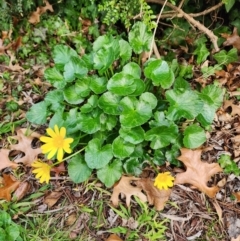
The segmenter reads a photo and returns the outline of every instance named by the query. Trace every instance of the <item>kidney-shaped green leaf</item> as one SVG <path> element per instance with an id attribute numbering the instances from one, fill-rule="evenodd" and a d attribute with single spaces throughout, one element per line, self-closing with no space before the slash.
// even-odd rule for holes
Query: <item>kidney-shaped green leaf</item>
<path id="1" fill-rule="evenodd" d="M 147 65 L 144 70 L 144 73 L 146 77 L 151 79 L 153 81 L 153 85 L 158 86 L 160 85 L 162 88 L 167 89 L 171 87 L 175 79 L 173 72 L 169 66 L 166 61 L 159 59 L 155 60 L 154 60 L 147 64 Z"/>
<path id="2" fill-rule="evenodd" d="M 168 126 L 163 126 L 155 127 L 146 132 L 145 136 L 145 140 L 150 141 L 151 141 L 151 143 L 150 145 L 152 149 L 157 149 L 162 148 L 167 146 L 171 143 L 174 143 L 177 137 L 178 133 L 178 129 L 176 125 L 172 123 Z"/>
<path id="3" fill-rule="evenodd" d="M 139 127 L 129 128 L 121 128 L 119 131 L 120 136 L 126 141 L 136 145 L 137 144 L 141 143 L 144 139 L 144 135 L 145 133 L 142 127 L 141 126 L 137 126 Z"/>
<path id="4" fill-rule="evenodd" d="M 166 98 L 170 103 L 167 114 L 167 118 L 171 120 L 177 120 L 181 118 L 192 119 L 193 119 L 202 111 L 203 105 L 203 101 L 200 99 L 198 94 L 194 91 L 190 90 L 186 90 L 182 92 L 175 90 L 169 90 L 167 91 L 166 92 Z"/>
<path id="5" fill-rule="evenodd" d="M 65 80 L 69 82 L 73 81 L 76 77 L 80 78 L 86 75 L 88 71 L 88 70 L 84 61 L 78 57 L 72 56 L 69 61 L 69 62 L 65 64 L 64 69 L 64 76 Z"/>
<path id="6" fill-rule="evenodd" d="M 206 140 L 206 135 L 204 129 L 199 126 L 195 124 L 189 126 L 185 129 L 184 134 L 183 142 L 185 147 L 188 148 L 196 148 L 201 146 Z"/>
<path id="7" fill-rule="evenodd" d="M 109 144 L 102 146 L 101 140 L 95 138 L 90 141 L 89 142 L 85 150 L 85 160 L 88 166 L 92 169 L 99 169 L 104 167 L 109 163 L 113 156 L 112 150 L 112 146 L 113 145 Z"/>
<path id="8" fill-rule="evenodd" d="M 132 144 L 128 142 L 124 141 L 124 139 L 119 136 L 113 141 L 112 147 L 113 153 L 115 157 L 122 159 L 128 157 L 133 153 L 134 149 L 135 146 Z"/>
<path id="9" fill-rule="evenodd" d="M 80 183 L 85 181 L 88 179 L 92 172 L 92 169 L 90 169 L 84 160 L 82 156 L 78 154 L 72 158 L 68 164 L 68 170 L 69 176 L 75 184 L 76 183 Z"/>
<path id="10" fill-rule="evenodd" d="M 53 50 L 53 58 L 56 65 L 57 66 L 61 68 L 63 68 L 64 65 L 69 62 L 70 58 L 73 56 L 77 57 L 78 55 L 76 51 L 66 45 L 56 45 Z"/>
<path id="11" fill-rule="evenodd" d="M 102 168 L 98 170 L 97 171 L 97 177 L 98 177 L 100 181 L 104 183 L 106 187 L 110 187 L 114 185 L 115 182 L 119 180 L 122 175 L 122 162 L 119 160 L 114 160 L 113 162 Z"/>
<path id="12" fill-rule="evenodd" d="M 112 76 L 112 78 L 108 81 L 107 88 L 110 91 L 115 94 L 119 95 L 124 96 L 128 95 L 132 93 L 136 90 L 136 85 L 134 79 L 134 78 L 132 75 L 123 73 L 123 71 Z"/>

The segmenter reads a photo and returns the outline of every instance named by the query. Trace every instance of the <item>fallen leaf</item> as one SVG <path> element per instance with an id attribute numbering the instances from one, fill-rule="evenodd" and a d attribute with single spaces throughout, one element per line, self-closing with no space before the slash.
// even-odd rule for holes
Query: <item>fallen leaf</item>
<path id="1" fill-rule="evenodd" d="M 39 138 L 40 136 L 41 135 L 35 132 L 31 132 L 30 134 L 27 133 L 31 130 L 29 130 L 22 128 L 17 131 L 17 135 L 12 137 L 14 139 L 18 140 L 18 144 L 12 145 L 11 144 L 11 149 L 19 151 L 24 152 L 25 155 L 22 157 L 15 160 L 13 160 L 17 163 L 22 163 L 28 166 L 31 166 L 32 162 L 37 159 L 38 154 L 42 153 L 41 149 L 39 148 L 33 148 L 32 145 L 34 138 Z M 26 134 L 27 134 L 29 135 L 25 135 Z"/>
<path id="2" fill-rule="evenodd" d="M 217 201 L 218 200 L 213 200 L 213 202 L 212 202 L 215 208 L 219 218 L 219 220 L 221 223 L 222 224 L 223 224 L 222 209 Z"/>
<path id="3" fill-rule="evenodd" d="M 17 166 L 19 165 L 14 162 L 10 161 L 9 156 L 9 154 L 10 150 L 6 149 L 0 149 L 0 170 L 1 170 L 7 167 L 15 168 L 19 167 Z"/>
<path id="4" fill-rule="evenodd" d="M 240 50 L 240 38 L 238 34 L 237 29 L 238 28 L 234 27 L 232 35 L 227 34 L 225 33 L 221 34 L 222 37 L 226 39 L 226 40 L 223 44 L 223 46 L 232 46 L 238 49 L 239 52 Z"/>
<path id="5" fill-rule="evenodd" d="M 67 218 L 65 222 L 65 225 L 68 226 L 72 226 L 76 221 L 77 220 L 77 216 L 76 212 L 74 212 L 70 214 Z"/>
<path id="6" fill-rule="evenodd" d="M 108 238 L 108 239 L 105 240 L 107 241 L 123 241 L 120 237 L 115 234 L 111 234 Z"/>
<path id="7" fill-rule="evenodd" d="M 43 202 L 45 203 L 43 204 L 47 204 L 48 208 L 50 208 L 56 204 L 56 203 L 62 195 L 62 192 L 54 191 L 52 191 L 52 192 L 48 194 L 45 198 Z"/>
<path id="8" fill-rule="evenodd" d="M 163 210 L 166 202 L 169 200 L 169 197 L 171 193 L 171 189 L 165 190 L 160 190 L 154 186 L 154 182 L 151 179 L 147 178 L 143 178 L 137 181 L 137 186 L 139 186 L 147 195 L 148 201 L 150 205 L 154 205 L 155 209 L 159 211 Z"/>
<path id="9" fill-rule="evenodd" d="M 114 186 L 113 191 L 111 198 L 111 200 L 114 206 L 118 206 L 119 202 L 119 194 L 121 193 L 125 195 L 126 197 L 126 202 L 127 206 L 130 206 L 131 196 L 137 196 L 142 202 L 146 202 L 147 200 L 147 196 L 142 193 L 142 189 L 136 186 L 131 185 L 131 182 L 139 180 L 139 178 L 134 177 L 130 177 L 122 176 L 122 177 L 118 183 Z"/>
<path id="10" fill-rule="evenodd" d="M 20 184 L 14 193 L 14 196 L 18 201 L 25 197 L 27 195 L 31 188 L 31 186 L 29 182 L 24 182 L 20 183 Z"/>
<path id="11" fill-rule="evenodd" d="M 54 11 L 51 4 L 50 5 L 48 1 L 44 2 L 46 3 L 46 6 L 38 7 L 37 7 L 36 11 L 33 12 L 28 20 L 30 23 L 35 24 L 39 23 L 40 21 L 40 16 L 48 10 L 51 12 L 53 12 Z"/>
<path id="12" fill-rule="evenodd" d="M 235 238 L 231 238 L 231 241 L 240 241 L 240 234 L 239 236 Z"/>
<path id="13" fill-rule="evenodd" d="M 223 102 L 225 103 L 224 104 L 223 107 L 225 111 L 228 107 L 231 107 L 232 111 L 231 109 L 231 114 L 232 116 L 236 115 L 239 115 L 240 117 L 240 106 L 235 105 L 233 102 L 233 100 L 227 100 Z"/>
<path id="14" fill-rule="evenodd" d="M 15 180 L 14 180 L 13 176 L 7 174 L 3 174 L 3 178 L 2 182 L 3 186 L 1 187 L 0 188 L 0 199 L 4 199 L 8 201 L 12 200 L 11 199 L 11 193 L 17 189 L 20 184 L 20 182 Z"/>
<path id="15" fill-rule="evenodd" d="M 55 176 L 58 177 L 59 177 L 60 174 L 66 172 L 66 170 L 64 162 L 62 162 L 57 166 L 55 166 L 51 168 L 51 172 L 55 172 Z"/>
<path id="16" fill-rule="evenodd" d="M 186 171 L 182 173 L 177 174 L 175 180 L 175 184 L 191 184 L 196 187 L 201 191 L 203 192 L 211 198 L 215 196 L 219 189 L 220 188 L 216 186 L 210 187 L 206 186 L 208 182 L 213 175 L 219 172 L 222 172 L 222 168 L 220 167 L 218 163 L 211 163 L 211 164 L 204 162 L 201 161 L 201 150 L 192 150 L 184 148 L 182 148 L 181 151 L 181 156 L 177 158 L 179 160 L 183 162 L 186 167 Z"/>

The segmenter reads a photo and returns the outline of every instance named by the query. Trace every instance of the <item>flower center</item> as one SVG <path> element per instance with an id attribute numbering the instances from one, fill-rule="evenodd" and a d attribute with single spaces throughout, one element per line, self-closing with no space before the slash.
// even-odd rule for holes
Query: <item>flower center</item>
<path id="1" fill-rule="evenodd" d="M 56 148 L 63 148 L 64 140 L 64 138 L 63 137 L 59 135 L 60 136 L 58 136 L 54 138 L 53 139 L 53 144 L 54 144 Z"/>

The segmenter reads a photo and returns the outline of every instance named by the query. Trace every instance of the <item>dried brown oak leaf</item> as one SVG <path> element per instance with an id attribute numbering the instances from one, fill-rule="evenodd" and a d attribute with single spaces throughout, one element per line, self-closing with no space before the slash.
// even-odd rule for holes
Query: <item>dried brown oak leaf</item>
<path id="1" fill-rule="evenodd" d="M 19 165 L 14 162 L 10 161 L 9 156 L 9 154 L 10 150 L 6 149 L 1 149 L 0 152 L 0 170 L 4 169 L 5 168 L 10 167 L 14 168 L 19 167 L 17 166 Z"/>
<path id="2" fill-rule="evenodd" d="M 46 3 L 46 6 L 40 7 L 39 6 L 35 12 L 32 12 L 32 13 L 28 21 L 33 24 L 36 24 L 40 22 L 40 16 L 48 10 L 51 12 L 53 12 L 54 11 L 51 4 L 50 5 L 48 1 L 44 2 Z"/>
<path id="3" fill-rule="evenodd" d="M 217 186 L 209 187 L 207 185 L 208 182 L 213 175 L 219 172 L 222 172 L 222 168 L 220 167 L 218 163 L 211 163 L 211 164 L 204 162 L 201 161 L 201 150 L 192 150 L 184 148 L 182 148 L 181 151 L 181 156 L 177 158 L 179 160 L 183 162 L 186 167 L 186 171 L 182 173 L 177 174 L 175 180 L 174 184 L 191 184 L 199 189 L 199 190 L 203 192 L 211 198 L 215 196 L 219 189 Z"/>
<path id="4" fill-rule="evenodd" d="M 137 186 L 138 186 L 143 189 L 143 190 L 147 195 L 148 201 L 150 205 L 154 205 L 155 209 L 159 211 L 163 210 L 166 202 L 169 200 L 169 197 L 171 193 L 171 189 L 165 190 L 160 190 L 154 186 L 154 184 L 152 180 L 148 178 L 143 178 L 137 181 Z"/>
<path id="5" fill-rule="evenodd" d="M 240 50 L 240 38 L 238 34 L 237 29 L 235 26 L 232 34 L 232 35 L 227 34 L 225 33 L 221 34 L 222 37 L 226 39 L 226 40 L 223 44 L 223 46 L 231 46 L 235 47 L 239 52 Z"/>
<path id="6" fill-rule="evenodd" d="M 14 139 L 18 140 L 18 144 L 12 145 L 11 146 L 11 150 L 16 150 L 24 153 L 25 154 L 23 157 L 17 158 L 17 159 L 13 161 L 17 163 L 22 163 L 26 165 L 27 166 L 31 166 L 32 162 L 37 159 L 38 154 L 42 153 L 41 149 L 39 148 L 33 148 L 32 143 L 35 138 L 39 138 L 41 135 L 35 132 L 31 132 L 29 133 L 28 134 L 29 130 L 22 128 L 17 131 L 17 135 L 12 137 Z"/>
<path id="7" fill-rule="evenodd" d="M 11 175 L 3 174 L 3 178 L 2 182 L 3 186 L 1 187 L 0 188 L 0 199 L 4 199 L 8 201 L 12 200 L 11 199 L 11 193 L 17 189 L 20 184 L 20 182 L 15 180 L 14 179 Z"/>
<path id="8" fill-rule="evenodd" d="M 232 111 L 231 109 L 231 116 L 239 115 L 240 117 L 240 106 L 237 105 L 233 103 L 233 100 L 227 100 L 225 101 L 224 102 L 224 103 L 223 107 L 225 111 L 228 107 L 231 107 Z"/>
<path id="9" fill-rule="evenodd" d="M 114 186 L 113 191 L 111 198 L 111 200 L 114 206 L 118 206 L 119 202 L 119 195 L 120 193 L 125 195 L 126 197 L 126 202 L 127 206 L 130 206 L 131 196 L 137 196 L 141 201 L 146 202 L 147 200 L 147 199 L 146 195 L 142 193 L 142 189 L 136 186 L 133 186 L 131 183 L 140 179 L 135 177 L 130 177 L 122 176 L 122 177 L 118 183 Z"/>
<path id="10" fill-rule="evenodd" d="M 111 234 L 108 238 L 108 239 L 105 240 L 107 241 L 123 241 L 120 237 L 115 234 Z"/>

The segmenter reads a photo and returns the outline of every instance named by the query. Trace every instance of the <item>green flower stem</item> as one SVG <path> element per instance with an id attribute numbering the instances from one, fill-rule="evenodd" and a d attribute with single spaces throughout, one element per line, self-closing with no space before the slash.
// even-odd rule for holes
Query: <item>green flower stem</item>
<path id="1" fill-rule="evenodd" d="M 55 163 L 51 165 L 51 167 L 55 166 L 61 163 L 62 162 L 66 161 L 66 160 L 71 158 L 81 152 L 85 149 L 85 147 L 81 149 L 67 157 L 62 160 Z"/>

